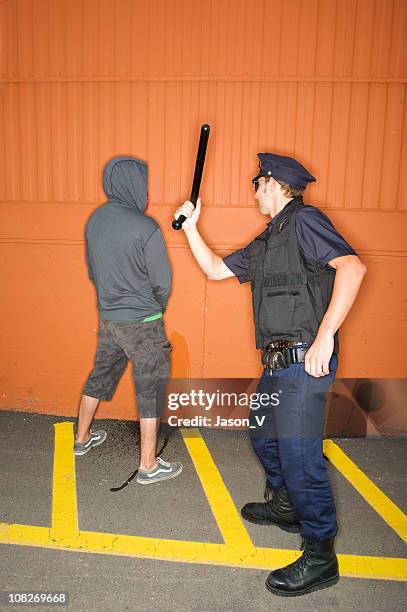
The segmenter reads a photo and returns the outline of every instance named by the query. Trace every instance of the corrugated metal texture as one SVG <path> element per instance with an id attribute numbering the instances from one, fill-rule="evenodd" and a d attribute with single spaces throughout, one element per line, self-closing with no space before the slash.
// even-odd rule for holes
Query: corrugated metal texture
<path id="1" fill-rule="evenodd" d="M 208 155 L 204 192 L 206 203 L 216 205 L 254 205 L 249 179 L 256 170 L 256 151 L 270 149 L 299 158 L 318 178 L 317 184 L 310 189 L 310 198 L 324 206 L 336 208 L 405 209 L 405 141 L 406 85 L 389 83 L 261 83 L 233 82 L 196 83 L 174 82 L 12 83 L 5 86 L 2 101 L 5 116 L 3 148 L 5 177 L 0 187 L 2 200 L 11 201 L 48 201 L 97 202 L 103 198 L 100 183 L 101 169 L 109 158 L 118 153 L 132 153 L 149 160 L 152 202 L 159 204 L 175 203 L 188 196 L 187 190 L 192 173 L 199 124 L 207 120 L 213 128 Z"/>
<path id="2" fill-rule="evenodd" d="M 1 197 L 6 200 L 98 202 L 103 196 L 99 186 L 100 167 L 116 152 L 134 152 L 150 160 L 152 200 L 156 203 L 177 202 L 186 195 L 184 186 L 190 175 L 198 123 L 208 120 L 214 127 L 205 191 L 207 205 L 252 205 L 249 179 L 255 168 L 255 152 L 265 148 L 296 155 L 320 178 L 309 194 L 317 203 L 332 208 L 405 209 L 406 203 L 405 93 L 407 70 L 407 46 L 403 40 L 407 24 L 407 3 L 402 0 L 252 0 L 205 2 L 186 0 L 161 0 L 147 3 L 134 0 L 2 0 L 1 6 L 3 90 L 6 120 L 4 140 L 6 171 Z"/>
<path id="3" fill-rule="evenodd" d="M 5 15 L 3 28 L 7 33 L 4 74 L 18 77 L 73 76 L 190 75 L 253 75 L 295 77 L 372 77 L 393 78 L 406 77 L 407 55 L 404 40 L 407 24 L 405 0 L 238 0 L 156 0 L 152 2 L 137 0 L 3 0 Z"/>

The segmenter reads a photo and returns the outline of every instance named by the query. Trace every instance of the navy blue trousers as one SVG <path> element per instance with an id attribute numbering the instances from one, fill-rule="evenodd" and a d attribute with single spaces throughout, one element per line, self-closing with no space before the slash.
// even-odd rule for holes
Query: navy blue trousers
<path id="1" fill-rule="evenodd" d="M 268 369 L 264 371 L 257 388 L 257 394 L 273 395 L 273 400 L 256 410 L 251 410 L 249 431 L 253 447 L 265 471 L 267 484 L 274 490 L 287 490 L 291 499 L 301 527 L 301 535 L 305 538 L 314 541 L 327 539 L 335 536 L 337 532 L 336 511 L 332 491 L 323 457 L 323 436 L 325 416 L 325 405 L 327 392 L 334 379 L 337 368 L 337 356 L 333 355 L 330 362 L 330 374 L 320 378 L 313 377 L 305 372 L 304 363 L 291 365 L 286 369 L 274 371 L 271 377 Z"/>

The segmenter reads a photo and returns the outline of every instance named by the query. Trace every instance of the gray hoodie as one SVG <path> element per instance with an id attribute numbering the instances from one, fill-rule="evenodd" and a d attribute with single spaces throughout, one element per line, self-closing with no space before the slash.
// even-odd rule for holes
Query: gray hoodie
<path id="1" fill-rule="evenodd" d="M 156 221 L 145 215 L 147 200 L 147 164 L 132 157 L 118 157 L 111 160 L 104 169 L 103 178 L 103 187 L 109 202 L 96 210 L 91 216 L 86 227 L 86 254 L 90 278 L 96 287 L 100 317 L 107 320 L 135 322 L 141 321 L 147 317 L 164 311 L 171 291 L 171 269 L 161 231 Z"/>

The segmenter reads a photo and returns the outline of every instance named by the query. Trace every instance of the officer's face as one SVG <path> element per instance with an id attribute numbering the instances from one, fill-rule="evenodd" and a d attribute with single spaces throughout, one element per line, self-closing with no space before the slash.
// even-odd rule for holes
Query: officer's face
<path id="1" fill-rule="evenodd" d="M 254 183 L 255 191 L 255 198 L 259 204 L 259 212 L 264 215 L 270 215 L 271 211 L 272 199 L 272 194 L 271 185 L 272 179 L 266 181 L 266 177 L 261 177 Z"/>

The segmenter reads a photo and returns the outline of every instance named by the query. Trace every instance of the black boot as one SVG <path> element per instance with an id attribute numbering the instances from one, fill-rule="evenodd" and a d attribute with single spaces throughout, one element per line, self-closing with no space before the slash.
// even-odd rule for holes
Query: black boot
<path id="1" fill-rule="evenodd" d="M 330 587 L 337 583 L 339 579 L 337 558 L 334 552 L 334 538 L 316 542 L 304 541 L 304 551 L 301 557 L 293 563 L 283 568 L 274 571 L 270 573 L 267 579 L 266 584 L 267 589 L 275 594 L 283 596 L 297 596 Z"/>
<path id="2" fill-rule="evenodd" d="M 241 514 L 244 519 L 257 524 L 268 525 L 275 525 L 279 527 L 283 530 L 292 533 L 298 533 L 300 530 L 300 525 L 297 519 L 290 499 L 287 491 L 274 491 L 267 487 L 264 496 L 266 501 L 263 503 L 248 503 L 241 509 Z"/>

